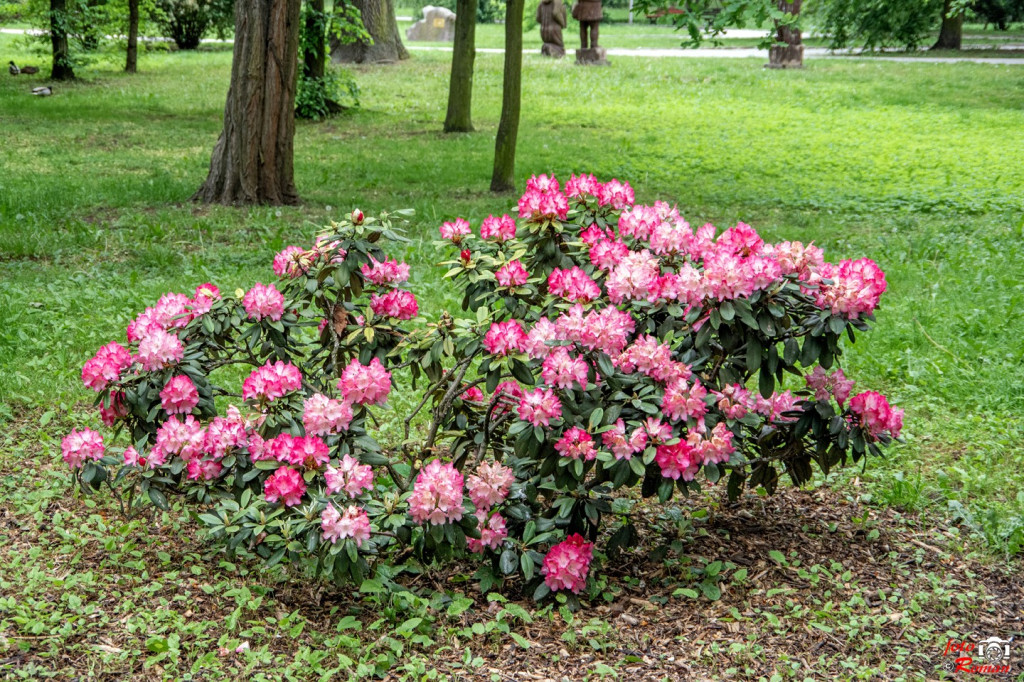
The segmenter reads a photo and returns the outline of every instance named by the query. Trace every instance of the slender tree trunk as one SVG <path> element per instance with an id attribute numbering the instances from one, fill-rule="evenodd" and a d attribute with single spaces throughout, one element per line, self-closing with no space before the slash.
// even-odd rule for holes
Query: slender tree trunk
<path id="1" fill-rule="evenodd" d="M 308 0 L 308 10 L 305 26 L 306 44 L 303 56 L 303 73 L 308 78 L 324 78 L 326 71 L 326 28 L 325 4 L 324 0 Z"/>
<path id="2" fill-rule="evenodd" d="M 939 37 L 931 49 L 935 50 L 939 49 L 960 50 L 962 41 L 962 28 L 964 20 L 964 13 L 960 12 L 953 16 L 949 16 L 951 8 L 951 0 L 945 0 L 943 8 L 942 21 Z"/>
<path id="3" fill-rule="evenodd" d="M 515 155 L 520 115 L 524 0 L 508 0 L 506 6 L 505 31 L 505 47 L 502 110 L 497 131 L 494 164 L 491 185 L 492 192 L 507 192 L 515 189 L 514 179 Z"/>
<path id="4" fill-rule="evenodd" d="M 769 67 L 776 68 L 802 68 L 802 62 L 804 49 L 801 32 L 798 28 L 776 22 L 776 42 L 786 44 L 782 46 L 772 46 L 769 50 Z M 803 0 L 778 0 L 777 6 L 779 10 L 793 16 L 799 16 Z"/>
<path id="5" fill-rule="evenodd" d="M 50 0 L 50 28 L 52 52 L 51 80 L 71 80 L 75 78 L 70 58 L 67 30 L 67 21 L 66 0 Z"/>
<path id="6" fill-rule="evenodd" d="M 128 4 L 129 10 L 129 19 L 128 34 L 127 51 L 125 71 L 129 73 L 137 73 L 137 65 L 138 34 L 139 20 L 139 0 L 129 0 Z"/>
<path id="7" fill-rule="evenodd" d="M 457 0 L 455 31 L 447 113 L 444 125 L 444 132 L 472 132 L 471 110 L 473 75 L 475 56 L 475 29 L 478 0 Z"/>
<path id="8" fill-rule="evenodd" d="M 406 59 L 410 56 L 403 44 L 398 30 L 395 12 L 394 0 L 354 0 L 353 3 L 360 11 L 364 27 L 373 40 L 371 44 L 360 42 L 341 44 L 334 38 L 331 42 L 331 55 L 333 60 L 337 62 L 370 63 L 393 62 Z"/>
<path id="9" fill-rule="evenodd" d="M 205 203 L 244 204 L 293 204 L 298 202 L 293 173 L 294 112 L 301 0 L 237 0 L 232 75 L 224 113 L 224 128 L 212 153 L 209 175 L 192 199 Z"/>

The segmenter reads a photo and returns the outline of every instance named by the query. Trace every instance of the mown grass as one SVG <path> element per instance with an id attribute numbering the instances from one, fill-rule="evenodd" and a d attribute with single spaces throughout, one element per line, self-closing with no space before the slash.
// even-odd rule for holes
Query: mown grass
<path id="1" fill-rule="evenodd" d="M 677 200 L 691 222 L 751 222 L 770 239 L 816 240 L 832 258 L 872 256 L 886 269 L 890 285 L 877 328 L 851 349 L 846 364 L 864 385 L 883 389 L 908 410 L 907 445 L 867 469 L 877 497 L 905 506 L 950 510 L 998 552 L 1014 552 L 1024 543 L 1024 494 L 1020 481 L 1024 395 L 1021 249 L 1024 167 L 1012 161 L 1024 150 L 1024 70 L 988 65 L 928 65 L 832 61 L 811 63 L 802 73 L 764 71 L 757 60 L 695 61 L 620 59 L 610 69 L 587 69 L 527 56 L 518 174 L 583 171 L 630 180 L 642 201 Z M 486 191 L 500 100 L 500 55 L 478 55 L 473 134 L 446 136 L 439 131 L 445 104 L 448 55 L 421 53 L 402 65 L 356 69 L 363 107 L 327 123 L 298 125 L 295 172 L 304 203 L 301 207 L 237 209 L 195 206 L 188 199 L 201 181 L 218 131 L 231 54 L 223 51 L 144 55 L 138 77 L 121 75 L 113 63 L 98 61 L 79 84 L 57 85 L 54 98 L 30 98 L 31 79 L 0 79 L 0 115 L 8 132 L 0 160 L 0 395 L 8 412 L 36 405 L 66 413 L 88 399 L 76 380 L 80 365 L 102 342 L 121 335 L 130 316 L 167 290 L 187 290 L 206 279 L 232 288 L 270 277 L 269 262 L 276 249 L 308 240 L 319 225 L 357 205 L 367 211 L 416 208 L 401 255 L 414 265 L 413 285 L 428 316 L 454 304 L 452 291 L 438 285 L 433 235 L 439 222 L 460 214 L 474 220 L 511 208 L 515 197 L 494 197 Z M 2 35 L 0 48 L 17 56 L 15 39 Z"/>

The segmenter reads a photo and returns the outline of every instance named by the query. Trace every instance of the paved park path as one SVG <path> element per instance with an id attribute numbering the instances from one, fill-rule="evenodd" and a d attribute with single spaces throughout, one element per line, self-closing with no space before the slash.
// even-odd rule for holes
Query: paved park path
<path id="1" fill-rule="evenodd" d="M 998 65 L 1024 66 L 1024 57 L 969 57 L 970 50 L 964 50 L 964 56 L 943 57 L 861 54 L 856 52 L 838 53 L 819 47 L 805 47 L 804 59 L 855 59 L 909 63 L 957 63 L 962 62 Z M 754 48 L 738 48 L 726 47 L 687 49 L 681 48 L 622 48 L 608 47 L 607 56 L 618 57 L 663 58 L 716 58 L 721 59 L 754 58 L 767 59 L 767 51 Z M 424 46 L 406 41 L 405 46 L 409 51 L 428 51 L 451 52 L 451 46 Z M 764 33 L 747 29 L 738 29 L 727 32 L 726 37 L 740 38 L 761 37 Z M 477 53 L 492 54 L 504 54 L 503 48 L 477 48 Z M 24 34 L 32 32 L 26 29 L 0 28 L 0 33 L 15 34 Z M 524 54 L 540 54 L 538 49 L 526 49 Z M 1024 45 L 1005 46 L 1015 49 L 1024 49 Z M 210 39 L 205 39 L 208 43 L 229 42 Z M 398 17 L 399 20 L 412 18 Z M 567 51 L 571 55 L 571 48 Z"/>

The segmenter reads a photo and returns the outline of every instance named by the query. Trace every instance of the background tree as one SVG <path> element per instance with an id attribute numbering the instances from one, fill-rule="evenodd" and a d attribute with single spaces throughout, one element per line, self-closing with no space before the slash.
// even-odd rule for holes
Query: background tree
<path id="1" fill-rule="evenodd" d="M 137 73 L 137 63 L 139 20 L 139 0 L 128 0 L 128 29 L 125 71 L 129 73 Z"/>
<path id="2" fill-rule="evenodd" d="M 962 30 L 965 11 L 961 3 L 950 0 L 944 0 L 942 14 L 940 32 L 937 40 L 931 49 L 939 49 L 960 50 L 962 42 Z"/>
<path id="3" fill-rule="evenodd" d="M 68 36 L 69 32 L 69 18 L 66 0 L 50 0 L 49 24 L 52 53 L 51 80 L 70 80 L 75 78 L 70 52 Z"/>
<path id="4" fill-rule="evenodd" d="M 301 19 L 300 48 L 302 68 L 297 87 L 296 102 L 296 115 L 301 118 L 317 120 L 339 113 L 346 108 L 344 101 L 358 106 L 358 87 L 350 73 L 329 66 L 328 36 L 333 36 L 342 42 L 350 42 L 369 39 L 356 10 L 350 5 L 338 4 L 333 12 L 326 11 L 324 0 L 306 0 Z"/>
<path id="5" fill-rule="evenodd" d="M 293 204 L 299 201 L 294 184 L 293 163 L 294 112 L 301 0 L 237 0 L 235 19 L 235 35 L 231 79 L 224 113 L 224 128 L 213 150 L 208 178 L 192 198 L 205 203 L 246 204 Z"/>
<path id="6" fill-rule="evenodd" d="M 331 55 L 334 61 L 356 63 L 369 63 L 392 62 L 407 59 L 409 55 L 402 42 L 398 29 L 395 11 L 394 0 L 353 0 L 352 5 L 359 11 L 362 23 L 370 39 L 359 39 L 348 44 L 332 36 L 331 43 Z"/>
<path id="7" fill-rule="evenodd" d="M 520 115 L 524 0 L 508 0 L 506 7 L 504 68 L 502 108 L 496 138 L 495 154 L 491 185 L 492 192 L 505 192 L 514 190 L 515 155 Z"/>
<path id="8" fill-rule="evenodd" d="M 444 127 L 444 132 L 472 132 L 471 110 L 473 75 L 475 56 L 475 29 L 478 0 L 458 0 L 456 14 L 455 30 L 447 112 Z"/>

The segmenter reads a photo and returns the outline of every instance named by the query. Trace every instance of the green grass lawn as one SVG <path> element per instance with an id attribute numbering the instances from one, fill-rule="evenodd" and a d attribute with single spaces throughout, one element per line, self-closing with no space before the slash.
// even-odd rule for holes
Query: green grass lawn
<path id="1" fill-rule="evenodd" d="M 632 182 L 639 201 L 671 200 L 693 224 L 750 222 L 769 239 L 815 240 L 831 259 L 870 256 L 886 270 L 889 286 L 875 331 L 862 337 L 845 358 L 846 372 L 907 409 L 906 443 L 866 468 L 832 475 L 829 484 L 880 510 L 919 512 L 993 564 L 1024 546 L 1024 322 L 1019 314 L 1024 305 L 1024 68 L 815 60 L 800 72 L 763 70 L 760 60 L 616 59 L 609 69 L 585 69 L 528 55 L 524 61 L 524 97 L 517 170 L 520 184 L 532 173 L 586 171 Z M 97 424 L 78 378 L 81 363 L 159 295 L 210 281 L 230 290 L 272 277 L 270 259 L 283 245 L 308 242 L 319 225 L 358 206 L 367 212 L 414 207 L 402 256 L 413 265 L 413 287 L 430 317 L 455 304 L 453 292 L 439 284 L 433 238 L 441 221 L 460 215 L 475 221 L 512 208 L 516 198 L 487 192 L 500 99 L 501 56 L 477 56 L 473 134 L 443 135 L 449 55 L 421 52 L 400 65 L 357 68 L 363 107 L 329 122 L 298 125 L 295 166 L 302 207 L 238 209 L 197 206 L 188 200 L 203 179 L 220 124 L 232 56 L 224 49 L 196 53 L 144 54 L 134 78 L 117 71 L 120 56 L 97 60 L 49 99 L 28 96 L 37 79 L 0 77 L 0 366 L 2 508 L 26 527 L 48 518 L 64 538 L 56 550 L 10 543 L 0 571 L 0 595 L 11 594 L 12 567 L 21 561 L 34 602 L 44 603 L 51 567 L 83 575 L 79 584 L 97 599 L 106 594 L 102 576 L 122 558 L 76 570 L 85 553 L 128 545 L 122 560 L 136 563 L 162 549 L 139 537 L 146 529 L 114 521 L 103 501 L 76 537 L 81 518 L 61 505 L 67 479 L 57 466 L 60 436 L 73 424 Z M 226 642 L 244 628 L 259 597 L 247 579 L 210 558 L 201 543 L 172 552 L 161 572 L 187 572 L 195 587 L 229 584 L 238 603 L 231 636 L 192 632 L 190 642 Z M 77 607 L 64 601 L 55 611 L 0 603 L 0 624 L 15 611 L 44 622 L 38 633 L 20 623 L 19 638 L 57 631 Z M 186 644 L 140 633 L 155 666 L 168 666 L 166 652 Z M 10 35 L 0 35 L 0 52 L 20 62 L 33 60 Z M 296 626 L 289 609 L 279 606 L 273 632 Z M 147 632 L 181 632 L 173 621 L 149 623 Z M 174 601 L 174 595 L 154 586 L 151 598 Z M 165 515 L 162 533 L 182 519 Z M 197 666 L 205 654 L 188 649 Z M 880 667 L 876 678 L 897 679 Z M 269 654 L 265 665 L 285 665 Z"/>

